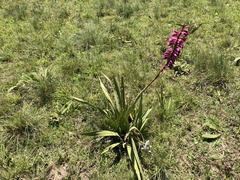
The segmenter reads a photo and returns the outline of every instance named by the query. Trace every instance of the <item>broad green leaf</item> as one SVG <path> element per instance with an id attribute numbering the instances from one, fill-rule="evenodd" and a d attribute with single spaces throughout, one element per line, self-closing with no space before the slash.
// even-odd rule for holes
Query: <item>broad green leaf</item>
<path id="1" fill-rule="evenodd" d="M 103 73 L 102 74 L 107 80 L 111 85 L 112 83 L 112 82 L 108 77 L 108 76 Z"/>
<path id="2" fill-rule="evenodd" d="M 222 134 L 206 134 L 208 133 L 204 134 L 203 133 L 202 138 L 212 140 L 219 138 L 221 135 Z"/>
<path id="3" fill-rule="evenodd" d="M 150 113 L 152 109 L 148 109 L 144 114 L 145 115 L 141 118 L 146 119 L 149 114 Z"/>
<path id="4" fill-rule="evenodd" d="M 213 130 L 217 130 L 217 127 L 214 125 L 208 122 L 207 122 L 203 124 L 203 127 L 207 127 Z"/>
<path id="5" fill-rule="evenodd" d="M 106 130 L 102 130 L 102 131 L 89 132 L 85 133 L 81 133 L 81 135 L 92 136 L 106 137 L 107 136 L 116 136 L 120 137 L 118 133 L 111 131 Z"/>
<path id="6" fill-rule="evenodd" d="M 134 165 L 134 167 L 136 171 L 138 178 L 139 179 L 143 179 L 143 171 L 140 159 L 138 153 L 138 151 L 137 151 L 135 143 L 133 138 L 131 138 L 132 147 L 134 156 L 134 162 L 135 160 Z"/>
<path id="7" fill-rule="evenodd" d="M 134 126 L 132 126 L 125 135 L 124 137 L 124 141 L 126 141 L 130 134 L 130 132 L 131 134 L 133 130 L 135 130 L 140 134 L 142 133 Z"/>
<path id="8" fill-rule="evenodd" d="M 137 163 L 136 158 L 134 158 L 133 163 L 134 169 L 138 179 L 141 180 L 142 179 L 140 170 Z"/>
<path id="9" fill-rule="evenodd" d="M 120 111 L 122 107 L 121 104 L 122 99 L 121 98 L 120 89 L 117 81 L 114 77 L 114 82 L 113 80 L 115 89 L 114 93 L 115 99 L 115 100 L 118 111 Z"/>
<path id="10" fill-rule="evenodd" d="M 147 119 L 148 114 L 150 113 L 152 109 L 148 109 L 142 118 L 142 124 L 140 128 L 140 132 L 141 131 L 143 130 L 145 125 L 149 119 L 148 117 Z"/>
<path id="11" fill-rule="evenodd" d="M 134 155 L 134 157 L 135 157 L 139 167 L 140 171 L 143 172 L 142 169 L 141 163 L 138 153 L 135 143 L 133 138 L 131 138 L 132 147 Z"/>
<path id="12" fill-rule="evenodd" d="M 119 91 L 119 87 L 117 82 L 115 78 L 114 79 L 114 87 L 115 85 L 114 94 L 116 106 L 114 104 L 113 100 L 111 98 L 109 93 L 108 93 L 111 100 L 108 99 L 110 102 L 112 106 L 112 110 L 115 111 L 116 111 L 116 108 L 119 112 L 120 110 L 120 106 L 119 102 L 120 98 L 120 94 L 119 96 L 117 95 Z M 107 77 L 109 76 L 107 76 L 103 73 L 102 73 L 103 75 L 107 80 L 110 84 L 112 87 L 113 85 L 112 81 Z"/>
<path id="13" fill-rule="evenodd" d="M 85 104 L 94 108 L 99 109 L 99 108 L 90 103 L 89 102 L 79 98 L 72 96 L 70 98 L 79 102 L 83 104 Z"/>
<path id="14" fill-rule="evenodd" d="M 62 115 L 69 111 L 72 105 L 72 100 L 68 101 L 60 110 L 60 111 Z"/>
<path id="15" fill-rule="evenodd" d="M 107 152 L 112 149 L 121 144 L 120 142 L 112 144 L 110 146 L 106 147 L 102 153 L 103 154 Z"/>
<path id="16" fill-rule="evenodd" d="M 142 112 L 143 114 L 142 109 L 143 109 L 142 106 L 142 97 L 141 95 L 139 104 L 138 109 L 137 116 L 135 122 L 135 126 L 140 129 L 140 128 L 142 125 Z"/>
<path id="17" fill-rule="evenodd" d="M 96 108 L 93 104 L 89 103 L 89 102 L 79 98 L 71 96 L 71 99 L 75 100 L 79 102 L 90 106 Z"/>
<path id="18" fill-rule="evenodd" d="M 129 133 L 133 131 L 134 130 L 135 130 L 139 133 L 141 133 L 137 127 L 133 126 L 129 129 Z"/>
<path id="19" fill-rule="evenodd" d="M 16 85 L 14 86 L 12 86 L 9 90 L 8 88 L 8 92 L 10 92 L 19 86 Z"/>
<path id="20" fill-rule="evenodd" d="M 131 145 L 127 145 L 127 152 L 130 160 L 133 166 L 135 174 L 137 175 L 137 178 L 141 180 L 142 179 L 141 176 L 139 168 L 137 164 L 137 162 L 133 152 L 133 149 Z"/>
<path id="21" fill-rule="evenodd" d="M 143 99 L 141 94 L 140 99 L 138 110 L 138 116 L 137 116 L 140 120 L 142 117 L 142 108 L 143 110 L 142 105 L 142 103 Z"/>
<path id="22" fill-rule="evenodd" d="M 130 160 L 132 163 L 133 158 L 132 157 L 132 148 L 128 143 L 127 145 L 127 152 Z"/>
<path id="23" fill-rule="evenodd" d="M 101 89 L 102 87 L 103 92 L 110 103 L 112 108 L 113 108 L 114 111 L 114 105 L 113 100 L 112 100 L 110 95 L 107 89 L 103 83 L 102 82 L 100 78 L 99 78 Z"/>
<path id="24" fill-rule="evenodd" d="M 145 91 L 149 86 L 150 85 L 147 86 L 143 89 L 141 91 L 136 97 L 134 101 L 131 106 L 133 106 L 134 107 L 136 103 L 137 103 L 139 99 Z"/>
<path id="25" fill-rule="evenodd" d="M 107 115 L 106 111 L 101 108 L 100 108 L 96 106 L 95 106 L 87 101 L 84 100 L 73 96 L 70 97 L 70 98 L 79 102 L 87 105 L 99 110 L 103 115 Z"/>

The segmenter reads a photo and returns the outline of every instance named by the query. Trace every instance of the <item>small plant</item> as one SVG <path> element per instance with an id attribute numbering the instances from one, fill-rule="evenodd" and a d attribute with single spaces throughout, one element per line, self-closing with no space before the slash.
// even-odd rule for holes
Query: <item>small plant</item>
<path id="1" fill-rule="evenodd" d="M 27 144 L 30 139 L 33 139 L 39 135 L 42 131 L 44 127 L 45 122 L 41 116 L 43 115 L 39 112 L 35 112 L 38 110 L 32 108 L 32 104 L 23 104 L 23 107 L 17 112 L 11 116 L 9 117 L 7 121 L 3 123 L 2 127 L 3 127 L 2 131 L 4 132 L 4 138 L 8 139 L 12 143 L 16 143 L 16 147 L 17 149 L 19 144 L 23 145 Z M 34 115 L 32 114 L 35 113 Z"/>
<path id="2" fill-rule="evenodd" d="M 27 90 L 27 92 L 33 92 L 33 94 L 37 95 L 37 99 L 39 99 L 40 103 L 40 104 L 44 104 L 52 99 L 55 91 L 56 91 L 56 82 L 54 81 L 52 69 L 51 71 L 49 68 L 43 69 L 45 68 L 39 68 L 41 69 L 37 72 L 34 72 L 29 75 L 23 75 L 21 79 L 19 80 L 17 84 L 9 89 L 9 92 L 15 89 L 16 89 L 21 93 L 19 94 L 25 95 Z"/>
<path id="3" fill-rule="evenodd" d="M 159 110 L 159 117 L 160 121 L 163 121 L 169 119 L 169 117 L 171 117 L 174 106 L 173 103 L 172 98 L 169 98 L 167 101 L 166 98 L 164 96 L 164 87 L 162 86 L 161 85 L 159 93 L 157 94 L 158 98 L 158 102 L 157 106 Z"/>
<path id="4" fill-rule="evenodd" d="M 84 100 L 75 97 L 71 97 L 72 99 L 92 107 L 98 109 L 105 118 L 104 125 L 105 130 L 101 130 L 92 132 L 82 133 L 82 135 L 92 136 L 97 137 L 111 137 L 111 144 L 103 150 L 103 154 L 108 151 L 117 147 L 120 148 L 121 152 L 127 152 L 129 158 L 132 164 L 134 170 L 135 176 L 139 179 L 144 179 L 144 174 L 140 158 L 139 151 L 141 149 L 150 151 L 149 140 L 144 143 L 145 139 L 144 138 L 146 126 L 148 121 L 148 115 L 152 109 L 150 109 L 143 111 L 142 97 L 147 88 L 163 73 L 166 68 L 172 69 L 177 57 L 180 55 L 181 49 L 183 49 L 183 44 L 186 40 L 189 33 L 186 25 L 183 25 L 181 31 L 174 30 L 168 42 L 169 50 L 168 48 L 164 54 L 164 59 L 168 61 L 166 63 L 162 68 L 155 77 L 148 85 L 143 88 L 132 102 L 128 103 L 125 97 L 125 91 L 123 78 L 121 79 L 121 83 L 120 85 L 114 77 L 113 83 L 106 75 L 104 75 L 107 80 L 113 88 L 113 93 L 114 99 L 111 95 L 110 91 L 104 84 L 100 78 L 100 85 L 103 91 L 108 103 L 106 108 L 102 108 L 94 105 Z"/>
<path id="5" fill-rule="evenodd" d="M 206 50 L 198 50 L 195 52 L 196 56 L 195 62 L 194 60 L 196 70 L 202 72 L 207 72 L 207 78 L 209 78 L 214 82 L 225 82 L 231 74 L 229 66 L 225 56 L 221 54 L 217 54 L 215 53 L 209 52 Z"/>
<path id="6" fill-rule="evenodd" d="M 107 130 L 103 130 L 85 133 L 81 133 L 83 135 L 99 137 L 111 137 L 112 143 L 110 146 L 106 147 L 102 153 L 105 153 L 110 150 L 117 147 L 123 152 L 127 152 L 128 156 L 131 161 L 133 165 L 134 171 L 139 180 L 143 178 L 143 171 L 140 159 L 138 153 L 141 145 L 144 144 L 144 135 L 148 119 L 148 115 L 152 109 L 148 109 L 147 111 L 143 111 L 142 96 L 140 96 L 131 103 L 127 103 L 125 96 L 125 91 L 123 77 L 121 80 L 121 86 L 114 78 L 113 82 L 106 76 L 104 75 L 107 80 L 114 89 L 113 93 L 114 95 L 114 99 L 107 88 L 100 78 L 100 85 L 103 91 L 108 103 L 106 109 L 93 105 L 90 103 L 75 97 L 71 98 L 82 103 L 89 105 L 94 108 L 98 109 L 105 118 L 104 125 Z M 138 108 L 136 108 L 137 102 L 138 104 Z"/>
<path id="7" fill-rule="evenodd" d="M 116 10 L 118 15 L 123 16 L 121 17 L 127 18 L 131 17 L 131 16 L 134 12 L 136 8 L 137 7 L 133 7 L 131 4 L 127 3 L 121 3 L 117 6 Z"/>

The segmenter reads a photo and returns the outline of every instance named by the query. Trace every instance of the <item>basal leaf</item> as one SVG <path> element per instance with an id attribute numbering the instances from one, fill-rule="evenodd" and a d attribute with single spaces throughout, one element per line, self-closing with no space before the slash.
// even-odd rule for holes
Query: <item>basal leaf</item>
<path id="1" fill-rule="evenodd" d="M 139 133 L 141 133 L 137 127 L 133 126 L 129 129 L 129 133 L 133 131 L 134 130 L 138 132 Z"/>
<path id="2" fill-rule="evenodd" d="M 148 109 L 142 118 L 142 124 L 139 130 L 142 131 L 144 129 L 145 125 L 149 119 L 148 117 L 147 119 L 148 114 L 150 113 L 152 109 Z"/>
<path id="3" fill-rule="evenodd" d="M 143 171 L 140 159 L 138 153 L 138 151 L 137 151 L 135 143 L 133 138 L 131 138 L 132 149 L 133 151 L 132 150 L 134 157 L 133 155 L 134 159 L 134 168 L 136 173 L 138 177 L 138 179 L 143 179 Z"/>
<path id="4" fill-rule="evenodd" d="M 132 156 L 132 148 L 128 143 L 127 145 L 127 151 L 130 161 L 134 160 L 133 159 Z"/>
<path id="5" fill-rule="evenodd" d="M 122 107 L 121 106 L 121 101 L 122 101 L 120 92 L 120 88 L 116 79 L 115 77 L 114 79 L 113 83 L 114 81 L 114 85 L 115 91 L 114 92 L 115 100 L 118 111 L 120 111 Z"/>
<path id="6" fill-rule="evenodd" d="M 140 120 L 142 117 L 142 112 L 143 114 L 142 110 L 143 108 L 142 107 L 142 103 L 143 99 L 141 94 L 140 99 L 138 110 L 138 115 L 137 116 Z"/>
<path id="7" fill-rule="evenodd" d="M 70 98 L 79 102 L 83 104 L 85 104 L 99 110 L 103 115 L 107 115 L 106 111 L 101 108 L 100 108 L 96 106 L 95 106 L 87 101 L 84 100 L 73 96 L 70 97 Z"/>
<path id="8" fill-rule="evenodd" d="M 107 136 L 116 136 L 120 137 L 118 133 L 111 131 L 106 130 L 102 130 L 102 131 L 89 132 L 85 133 L 81 133 L 81 135 L 92 136 L 106 137 Z"/>
<path id="9" fill-rule="evenodd" d="M 102 153 L 103 154 L 116 147 L 122 143 L 119 142 L 117 143 L 111 144 L 110 146 L 106 147 Z"/>
<path id="10" fill-rule="evenodd" d="M 207 127 L 213 130 L 217 130 L 217 127 L 214 125 L 208 122 L 207 122 L 203 124 L 203 127 Z"/>
<path id="11" fill-rule="evenodd" d="M 127 152 L 130 160 L 134 169 L 134 173 L 135 173 L 138 179 L 141 179 L 141 176 L 139 168 L 137 164 L 136 158 L 134 156 L 133 149 L 131 145 L 127 145 Z"/>
<path id="12" fill-rule="evenodd" d="M 100 83 L 100 85 L 103 91 L 103 92 L 110 103 L 112 108 L 114 109 L 114 104 L 113 100 L 112 100 L 110 95 L 106 87 L 105 86 L 102 82 L 100 78 L 99 77 Z"/>
<path id="13" fill-rule="evenodd" d="M 148 115 L 151 111 L 153 109 L 149 109 L 143 114 L 145 115 L 141 118 L 146 119 Z"/>
<path id="14" fill-rule="evenodd" d="M 220 134 L 206 134 L 208 133 L 202 135 L 203 140 L 204 139 L 213 140 L 218 138 L 222 135 Z"/>
<path id="15" fill-rule="evenodd" d="M 112 82 L 108 76 L 103 73 L 102 74 L 111 85 L 112 85 Z"/>

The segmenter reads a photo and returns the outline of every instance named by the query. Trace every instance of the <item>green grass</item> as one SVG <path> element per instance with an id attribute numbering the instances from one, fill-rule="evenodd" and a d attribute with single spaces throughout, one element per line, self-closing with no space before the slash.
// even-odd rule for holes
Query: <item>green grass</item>
<path id="1" fill-rule="evenodd" d="M 132 100 L 144 86 L 151 81 L 164 63 L 162 58 L 167 46 L 167 41 L 173 29 L 179 29 L 179 24 L 189 24 L 192 29 L 199 27 L 189 38 L 173 71 L 167 70 L 144 94 L 144 109 L 152 108 L 149 126 L 149 139 L 152 146 L 151 153 L 141 152 L 145 174 L 152 179 L 215 179 L 239 179 L 240 169 L 239 157 L 240 91 L 240 67 L 232 61 L 240 57 L 239 18 L 240 1 L 230 0 L 210 0 L 194 1 L 184 0 L 178 1 L 154 0 L 150 1 L 142 0 L 116 1 L 108 0 L 98 1 L 94 0 L 86 1 L 43 1 L 31 0 L 27 2 L 10 0 L 1 2 L 0 7 L 0 132 L 0 179 L 134 179 L 127 157 L 123 157 L 119 163 L 115 163 L 116 153 L 111 152 L 101 155 L 102 150 L 108 145 L 96 139 L 80 136 L 81 132 L 96 130 L 101 122 L 101 117 L 98 112 L 91 108 L 71 101 L 68 97 L 72 95 L 104 107 L 105 103 L 98 80 L 103 73 L 110 77 L 124 77 L 127 99 Z M 222 135 L 214 141 L 205 141 L 201 136 L 207 133 L 216 133 Z"/>

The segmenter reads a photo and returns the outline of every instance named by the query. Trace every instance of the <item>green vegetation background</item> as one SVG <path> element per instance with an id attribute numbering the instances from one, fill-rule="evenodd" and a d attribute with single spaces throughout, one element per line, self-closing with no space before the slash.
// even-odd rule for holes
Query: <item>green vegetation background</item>
<path id="1" fill-rule="evenodd" d="M 170 0 L 108 0 L 70 1 L 30 0 L 26 1 L 0 0 L 0 179 L 132 179 L 133 175 L 129 168 L 127 158 L 123 158 L 115 164 L 116 153 L 100 154 L 106 145 L 88 137 L 82 137 L 79 133 L 99 128 L 101 124 L 101 118 L 95 110 L 69 100 L 68 96 L 73 95 L 87 100 L 104 107 L 104 101 L 98 79 L 103 72 L 110 77 L 124 77 L 126 88 L 130 100 L 153 78 L 164 63 L 162 57 L 167 47 L 166 43 L 173 29 L 179 29 L 179 24 L 188 24 L 192 30 L 199 28 L 189 37 L 182 54 L 172 71 L 166 71 L 144 95 L 144 106 L 153 108 L 149 130 L 149 139 L 152 146 L 151 153 L 142 153 L 145 172 L 151 179 L 239 179 L 240 169 L 240 139 L 239 129 L 240 119 L 240 48 L 240 0 L 199 0 L 195 1 L 185 0 L 176 1 Z M 216 134 L 222 136 L 209 142 L 201 137 L 206 134 Z"/>

